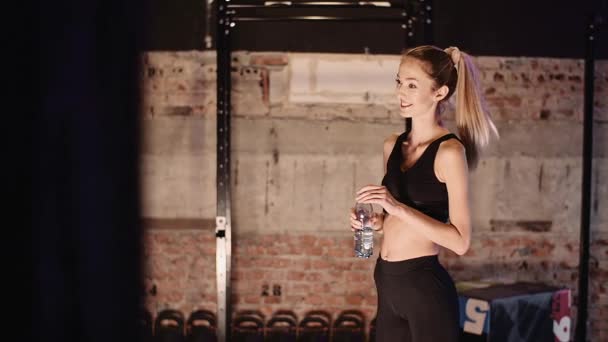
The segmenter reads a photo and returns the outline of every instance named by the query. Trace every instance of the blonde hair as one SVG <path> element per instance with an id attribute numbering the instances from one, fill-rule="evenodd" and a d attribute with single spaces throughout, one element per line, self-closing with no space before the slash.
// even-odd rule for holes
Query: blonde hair
<path id="1" fill-rule="evenodd" d="M 404 51 L 402 58 L 415 58 L 423 63 L 423 69 L 435 82 L 436 89 L 446 85 L 449 90 L 445 98 L 441 101 L 440 106 L 447 102 L 452 95 L 456 92 L 456 112 L 455 119 L 459 136 L 465 147 L 469 169 L 474 169 L 477 165 L 481 148 L 489 144 L 492 132 L 498 138 L 500 137 L 498 131 L 489 114 L 479 84 L 479 72 L 471 56 L 455 47 L 451 47 L 444 50 L 429 44 Z"/>

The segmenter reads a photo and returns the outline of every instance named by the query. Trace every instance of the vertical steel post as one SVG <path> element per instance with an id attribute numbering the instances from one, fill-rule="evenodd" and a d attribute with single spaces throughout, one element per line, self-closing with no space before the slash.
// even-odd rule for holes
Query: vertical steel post
<path id="1" fill-rule="evenodd" d="M 230 282 L 231 260 L 231 217 L 230 184 L 230 114 L 231 72 L 230 29 L 232 24 L 227 11 L 227 0 L 219 0 L 217 4 L 217 30 L 216 35 L 217 57 L 217 171 L 216 175 L 217 195 L 216 233 L 217 326 L 217 333 L 218 341 L 223 342 L 230 340 L 230 320 L 231 316 L 230 301 L 231 286 Z"/>
<path id="2" fill-rule="evenodd" d="M 588 294 L 589 272 L 590 242 L 591 189 L 592 179 L 593 112 L 594 96 L 595 50 L 597 27 L 601 22 L 601 17 L 596 15 L 592 15 L 589 20 L 586 31 L 586 44 L 584 72 L 584 110 L 583 133 L 583 169 L 582 176 L 580 246 L 578 290 L 579 292 L 577 314 L 577 324 L 575 340 L 583 342 L 587 340 L 588 316 Z"/>

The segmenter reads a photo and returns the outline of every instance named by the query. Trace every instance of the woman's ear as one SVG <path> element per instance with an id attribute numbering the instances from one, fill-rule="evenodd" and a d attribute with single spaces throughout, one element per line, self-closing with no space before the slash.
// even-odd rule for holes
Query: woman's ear
<path id="1" fill-rule="evenodd" d="M 442 100 L 446 97 L 449 92 L 449 88 L 445 85 L 443 86 L 442 86 L 438 89 L 435 92 L 434 100 L 438 102 Z"/>

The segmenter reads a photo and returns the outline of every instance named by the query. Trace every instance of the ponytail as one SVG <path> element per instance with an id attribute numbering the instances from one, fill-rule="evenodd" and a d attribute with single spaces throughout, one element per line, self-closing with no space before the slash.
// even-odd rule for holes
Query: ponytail
<path id="1" fill-rule="evenodd" d="M 497 128 L 491 119 L 481 92 L 479 80 L 479 72 L 475 65 L 471 56 L 454 48 L 449 48 L 445 51 L 451 55 L 453 61 L 456 67 L 458 76 L 455 93 L 456 97 L 456 108 L 455 119 L 459 135 L 465 147 L 468 164 L 470 169 L 475 169 L 479 160 L 479 153 L 482 148 L 489 144 L 492 132 L 498 138 L 500 137 Z"/>

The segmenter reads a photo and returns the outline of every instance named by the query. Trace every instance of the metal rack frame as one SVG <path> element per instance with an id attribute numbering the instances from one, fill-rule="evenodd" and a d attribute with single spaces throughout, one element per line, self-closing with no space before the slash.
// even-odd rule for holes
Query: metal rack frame
<path id="1" fill-rule="evenodd" d="M 376 1 L 310 1 L 306 0 L 290 1 L 267 1 L 259 4 L 237 2 L 228 0 L 219 0 L 216 5 L 217 25 L 216 39 L 217 61 L 217 203 L 216 226 L 216 267 L 218 296 L 217 301 L 217 330 L 218 342 L 230 340 L 231 299 L 231 217 L 230 157 L 231 87 L 231 36 L 238 22 L 317 22 L 321 21 L 340 22 L 391 22 L 400 23 L 404 32 L 406 46 L 415 46 L 419 34 L 416 28 L 422 28 L 422 43 L 432 44 L 432 0 L 420 0 Z M 335 14 L 319 13 L 319 11 L 330 12 L 334 10 Z M 343 14 L 345 9 L 354 14 L 348 15 Z M 207 47 L 211 45 L 206 37 Z"/>

